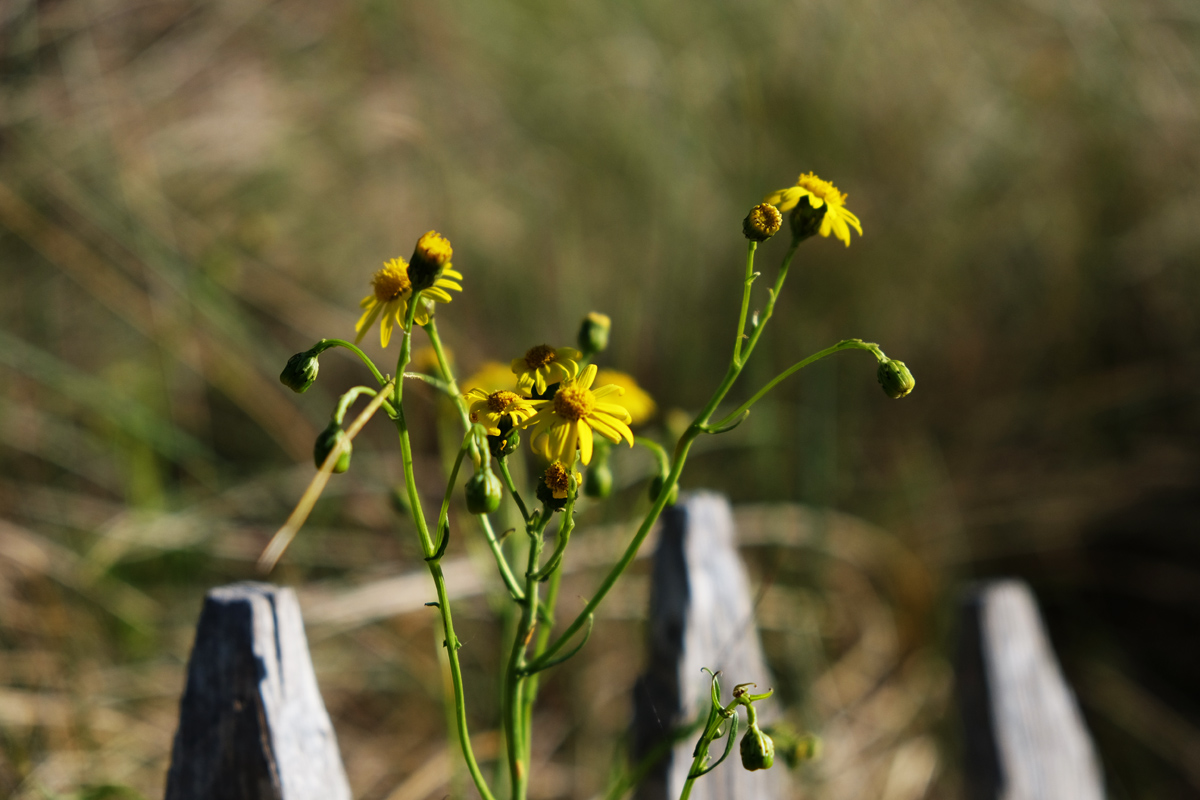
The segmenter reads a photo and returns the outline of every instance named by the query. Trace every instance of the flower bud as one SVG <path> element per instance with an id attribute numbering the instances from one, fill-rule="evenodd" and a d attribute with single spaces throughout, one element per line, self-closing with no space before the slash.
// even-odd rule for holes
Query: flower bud
<path id="1" fill-rule="evenodd" d="M 776 207 L 768 203 L 762 203 L 752 208 L 743 222 L 743 233 L 747 239 L 757 242 L 762 242 L 774 235 L 780 229 L 782 222 L 782 215 Z"/>
<path id="2" fill-rule="evenodd" d="M 609 316 L 596 312 L 590 312 L 583 320 L 578 335 L 578 346 L 584 358 L 588 358 L 597 353 L 606 349 L 608 345 L 611 322 Z"/>
<path id="3" fill-rule="evenodd" d="M 908 395 L 915 386 L 915 380 L 911 373 L 903 362 L 890 359 L 880 362 L 877 371 L 877 379 L 883 390 L 890 398 L 897 399 Z"/>
<path id="4" fill-rule="evenodd" d="M 809 198 L 805 197 L 800 200 L 789 215 L 789 223 L 795 241 L 802 241 L 818 233 L 827 210 L 827 204 L 823 203 L 820 208 L 814 208 Z"/>
<path id="5" fill-rule="evenodd" d="M 756 725 L 751 723 L 749 730 L 740 741 L 740 754 L 744 768 L 750 771 L 769 769 L 774 764 L 774 741 Z"/>
<path id="6" fill-rule="evenodd" d="M 313 383 L 317 378 L 319 367 L 317 354 L 310 350 L 290 357 L 279 378 L 283 384 L 297 393 L 304 393 Z"/>
<path id="7" fill-rule="evenodd" d="M 445 267 L 449 266 L 452 255 L 452 248 L 448 240 L 435 231 L 429 231 L 419 238 L 408 268 L 408 274 L 414 293 L 433 286 Z"/>
<path id="8" fill-rule="evenodd" d="M 649 498 L 652 503 L 657 501 L 665 483 L 665 477 L 660 475 L 653 478 L 649 486 Z M 678 482 L 671 487 L 666 503 L 667 506 L 672 506 L 676 504 L 678 497 Z"/>
<path id="9" fill-rule="evenodd" d="M 495 512 L 499 507 L 501 502 L 503 489 L 501 482 L 488 468 L 484 468 L 473 475 L 466 483 L 465 488 L 466 502 L 468 511 L 473 514 L 487 514 Z"/>
<path id="10" fill-rule="evenodd" d="M 613 476 L 611 468 L 607 462 L 599 463 L 593 461 L 586 472 L 584 487 L 584 494 L 589 497 L 600 499 L 607 498 L 611 494 L 613 483 Z"/>
<path id="11" fill-rule="evenodd" d="M 503 459 L 515 452 L 519 448 L 520 440 L 519 431 L 511 429 L 511 422 L 507 420 L 502 420 L 500 427 L 503 432 L 499 435 L 488 435 L 487 439 L 490 452 L 494 458 Z M 504 431 L 504 422 L 508 422 L 509 430 Z"/>
<path id="12" fill-rule="evenodd" d="M 570 469 L 560 461 L 556 460 L 549 465 L 539 480 L 536 490 L 536 495 L 546 508 L 555 511 L 560 511 L 564 509 L 568 501 L 572 477 L 578 486 L 581 482 L 581 477 L 577 471 Z"/>
<path id="13" fill-rule="evenodd" d="M 350 464 L 352 448 L 351 442 L 339 425 L 335 422 L 331 422 L 318 436 L 315 442 L 313 454 L 316 467 L 321 468 L 328 456 L 338 444 L 344 442 L 343 448 L 332 470 L 333 473 L 342 473 L 346 472 Z"/>

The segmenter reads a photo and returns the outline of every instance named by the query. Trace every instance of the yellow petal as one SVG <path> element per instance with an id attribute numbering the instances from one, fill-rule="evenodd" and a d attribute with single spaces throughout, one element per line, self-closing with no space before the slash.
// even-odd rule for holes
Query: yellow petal
<path id="1" fill-rule="evenodd" d="M 593 444 L 592 430 L 584 420 L 579 420 L 575 425 L 578 438 L 581 457 L 584 464 L 588 464 L 592 458 Z"/>

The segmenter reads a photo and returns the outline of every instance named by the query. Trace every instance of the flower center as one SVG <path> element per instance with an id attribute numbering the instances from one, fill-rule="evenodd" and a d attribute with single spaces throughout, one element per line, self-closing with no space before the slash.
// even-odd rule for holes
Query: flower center
<path id="1" fill-rule="evenodd" d="M 575 386 L 560 386 L 554 397 L 554 410 L 559 417 L 574 422 L 581 420 L 593 411 L 595 404 L 595 399 L 592 391 Z"/>
<path id="2" fill-rule="evenodd" d="M 524 357 L 525 363 L 530 370 L 538 369 L 547 365 L 553 361 L 556 354 L 554 349 L 548 345 L 543 344 L 534 347 L 528 350 Z"/>
<path id="3" fill-rule="evenodd" d="M 436 265 L 443 266 L 449 262 L 452 256 L 452 248 L 448 240 L 435 231 L 430 231 L 420 237 L 416 246 L 416 253 Z"/>
<path id="4" fill-rule="evenodd" d="M 546 470 L 544 474 L 544 481 L 547 487 L 555 494 L 566 494 L 570 486 L 570 473 L 561 461 L 554 461 Z"/>
<path id="5" fill-rule="evenodd" d="M 797 184 L 823 200 L 843 205 L 847 196 L 837 190 L 833 184 L 818 177 L 813 172 L 801 175 L 798 179 Z"/>
<path id="6" fill-rule="evenodd" d="M 500 390 L 489 395 L 487 399 L 487 408 L 493 413 L 503 413 L 521 400 L 520 396 L 513 392 L 504 390 Z"/>
<path id="7" fill-rule="evenodd" d="M 375 296 L 380 302 L 387 302 L 395 299 L 411 289 L 412 285 L 407 273 L 407 264 L 401 259 L 393 259 L 375 273 L 372 279 L 372 285 Z"/>

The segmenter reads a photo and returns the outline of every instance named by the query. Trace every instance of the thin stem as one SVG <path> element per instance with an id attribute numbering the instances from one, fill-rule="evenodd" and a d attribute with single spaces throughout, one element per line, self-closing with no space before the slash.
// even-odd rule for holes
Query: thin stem
<path id="1" fill-rule="evenodd" d="M 371 359 L 356 345 L 345 340 L 333 338 L 331 339 L 321 339 L 314 348 L 318 348 L 322 351 L 334 346 L 346 348 L 356 354 L 360 359 L 368 368 L 381 386 L 385 384 L 387 380 L 378 369 Z"/>
<path id="2" fill-rule="evenodd" d="M 740 366 L 748 360 L 756 346 L 768 321 L 772 317 L 774 308 L 782 289 L 798 246 L 801 240 L 794 239 L 782 262 L 774 287 L 769 293 L 768 301 L 764 309 L 762 316 L 750 337 L 744 352 L 741 356 Z"/>
<path id="3" fill-rule="evenodd" d="M 455 698 L 455 713 L 459 743 L 471 775 L 483 800 L 495 800 L 481 771 L 471 745 L 466 714 L 465 694 L 458 652 L 461 644 L 455 635 L 448 594 L 440 562 L 435 559 L 427 561 L 438 597 L 438 609 L 442 620 L 445 646 L 450 666 Z M 395 421 L 401 446 L 403 469 L 408 496 L 424 554 L 427 559 L 436 552 L 429 533 L 416 485 L 411 443 L 402 405 L 402 380 L 397 380 L 394 396 Z M 411 298 L 403 326 L 403 336 L 395 374 L 403 375 L 410 358 L 413 321 L 420 293 Z"/>
<path id="4" fill-rule="evenodd" d="M 757 276 L 753 270 L 754 257 L 757 246 L 757 242 L 750 240 L 748 246 L 742 299 L 736 335 L 733 359 L 734 363 L 740 364 L 744 363 L 741 353 L 742 343 L 745 337 L 744 331 L 748 312 L 752 285 Z"/>
<path id="5" fill-rule="evenodd" d="M 876 355 L 877 359 L 881 359 L 883 355 L 878 345 L 855 339 L 841 341 L 830 347 L 813 354 L 783 371 L 764 386 L 753 396 L 719 422 L 715 423 L 712 427 L 718 428 L 728 423 L 747 410 L 783 380 L 799 370 L 813 363 L 837 352 L 853 349 L 866 350 Z"/>
<path id="6" fill-rule="evenodd" d="M 516 487 L 507 464 L 507 458 L 499 458 L 497 460 L 502 478 L 507 488 L 517 505 L 524 519 L 527 525 L 532 517 L 520 493 Z"/>
<path id="7" fill-rule="evenodd" d="M 532 639 L 537 620 L 538 592 L 537 570 L 544 543 L 544 531 L 550 520 L 551 513 L 543 509 L 544 517 L 534 517 L 526 528 L 530 540 L 522 614 L 510 652 L 504 696 L 505 722 L 512 800 L 524 800 L 528 783 L 528 746 L 530 739 L 525 720 L 524 680 L 522 672 L 526 664 L 525 652 Z"/>
<path id="8" fill-rule="evenodd" d="M 440 510 L 436 528 L 439 537 L 446 535 L 443 531 L 447 523 L 450 502 L 462 462 L 469 448 L 471 442 L 477 434 L 474 425 L 464 436 L 449 477 L 446 490 Z M 441 541 L 438 541 L 438 551 L 443 550 Z"/>
<path id="9" fill-rule="evenodd" d="M 656 459 L 659 468 L 658 473 L 663 476 L 669 471 L 670 463 L 670 459 L 664 447 L 654 440 L 641 436 L 634 436 L 634 443 L 650 450 Z"/>

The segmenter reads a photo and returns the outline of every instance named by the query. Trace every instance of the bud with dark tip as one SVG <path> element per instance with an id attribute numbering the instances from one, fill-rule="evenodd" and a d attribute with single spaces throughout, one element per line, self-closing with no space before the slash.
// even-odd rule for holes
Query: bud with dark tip
<path id="1" fill-rule="evenodd" d="M 743 222 L 743 233 L 747 239 L 757 242 L 765 241 L 776 233 L 780 229 L 782 222 L 782 216 L 780 212 L 774 205 L 767 203 L 762 203 L 752 208 Z"/>
<path id="2" fill-rule="evenodd" d="M 351 442 L 337 422 L 331 422 L 329 426 L 320 433 L 315 441 L 313 454 L 315 464 L 319 470 L 322 466 L 326 459 L 336 446 L 343 443 L 341 452 L 332 470 L 333 473 L 342 473 L 346 472 L 350 464 L 352 448 Z"/>
<path id="3" fill-rule="evenodd" d="M 588 358 L 606 349 L 608 345 L 611 326 L 611 321 L 608 316 L 597 312 L 591 312 L 584 317 L 578 335 L 578 346 L 584 358 Z"/>
<path id="4" fill-rule="evenodd" d="M 447 238 L 432 230 L 421 236 L 416 245 L 408 269 L 408 276 L 412 283 L 413 293 L 432 287 L 445 268 L 450 266 L 452 255 L 452 248 Z"/>
<path id="5" fill-rule="evenodd" d="M 290 357 L 279 378 L 283 384 L 297 393 L 304 393 L 315 381 L 318 375 L 319 365 L 316 352 L 309 350 Z"/>
<path id="6" fill-rule="evenodd" d="M 477 472 L 466 482 L 465 491 L 467 508 L 470 513 L 479 515 L 493 513 L 499 508 L 502 498 L 503 488 L 499 479 L 491 472 L 490 468 L 485 468 Z"/>
<path id="7" fill-rule="evenodd" d="M 770 769 L 774 762 L 774 741 L 754 723 L 751 723 L 748 731 L 740 741 L 740 754 L 744 768 L 751 771 Z"/>
<path id="8" fill-rule="evenodd" d="M 878 364 L 877 379 L 885 393 L 891 398 L 896 399 L 901 398 L 909 394 L 915 386 L 915 380 L 911 373 L 903 362 L 886 358 Z"/>

